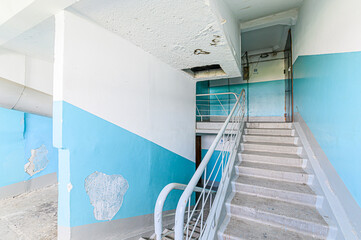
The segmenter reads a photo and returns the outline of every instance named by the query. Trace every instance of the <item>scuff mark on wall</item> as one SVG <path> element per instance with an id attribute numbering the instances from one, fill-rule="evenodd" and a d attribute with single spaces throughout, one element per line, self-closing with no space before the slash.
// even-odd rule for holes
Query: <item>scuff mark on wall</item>
<path id="1" fill-rule="evenodd" d="M 124 179 L 122 175 L 108 175 L 101 172 L 96 171 L 88 176 L 85 180 L 85 189 L 90 199 L 90 203 L 94 206 L 94 215 L 97 220 L 110 220 L 114 217 L 121 207 L 123 202 L 123 198 L 125 194 L 129 187 L 129 185 L 126 179 Z"/>
<path id="2" fill-rule="evenodd" d="M 46 145 L 42 145 L 42 146 L 36 149 L 32 149 L 31 152 L 31 156 L 28 160 L 29 162 L 24 165 L 24 168 L 25 172 L 32 176 L 37 173 L 43 170 L 48 165 L 49 161 L 47 157 L 48 151 L 45 146 Z"/>

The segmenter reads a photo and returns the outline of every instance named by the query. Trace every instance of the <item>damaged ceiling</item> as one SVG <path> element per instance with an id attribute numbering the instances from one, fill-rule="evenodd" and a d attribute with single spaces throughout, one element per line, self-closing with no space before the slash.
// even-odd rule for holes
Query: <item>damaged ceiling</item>
<path id="1" fill-rule="evenodd" d="M 94 0 L 83 0 L 73 5 L 69 10 L 85 16 L 109 30 L 117 34 L 130 41 L 141 48 L 177 69 L 189 69 L 195 67 L 219 64 L 228 77 L 240 75 L 238 66 L 234 59 L 232 51 L 220 26 L 221 25 L 217 17 L 212 11 L 208 2 L 203 0 L 175 0 L 171 1 L 165 0 L 154 1 L 150 0 L 125 0 L 121 1 L 107 0 L 102 1 Z"/>
<path id="2" fill-rule="evenodd" d="M 149 0 L 124 0 L 120 1 L 110 0 L 81 0 L 70 6 L 67 10 L 85 17 L 124 38 L 177 69 L 189 72 L 200 67 L 210 66 L 216 75 L 199 75 L 199 80 L 236 77 L 240 76 L 239 64 L 235 59 L 234 48 L 225 34 L 223 27 L 227 20 L 222 18 L 211 6 L 209 0 L 176 0 L 172 1 L 162 0 L 157 1 Z M 242 51 L 273 50 L 280 50 L 286 41 L 287 31 L 297 18 L 297 9 L 304 0 L 223 0 L 231 11 L 232 15 L 240 24 L 239 33 L 242 40 Z M 49 61 L 53 61 L 54 41 L 54 17 L 51 17 L 14 38 L 1 46 L 28 55 Z M 215 71 L 214 66 L 220 66 Z"/>

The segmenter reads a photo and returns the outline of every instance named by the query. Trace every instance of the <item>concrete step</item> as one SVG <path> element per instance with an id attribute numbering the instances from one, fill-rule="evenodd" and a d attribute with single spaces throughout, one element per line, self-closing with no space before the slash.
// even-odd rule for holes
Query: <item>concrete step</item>
<path id="1" fill-rule="evenodd" d="M 242 150 L 251 151 L 270 152 L 277 153 L 296 154 L 300 154 L 302 151 L 302 147 L 294 145 L 294 144 L 269 143 L 255 142 L 245 142 L 241 144 L 241 146 Z"/>
<path id="2" fill-rule="evenodd" d="M 172 229 L 165 229 L 162 233 L 162 240 L 174 240 L 175 238 L 174 230 Z M 191 233 L 192 233 L 193 229 L 191 226 L 188 232 L 189 232 L 188 238 L 192 240 L 195 240 L 199 238 L 200 236 L 200 228 L 198 227 L 195 229 L 193 233 L 191 238 L 189 238 Z M 138 239 L 140 240 L 155 240 L 155 234 L 153 234 L 150 238 L 142 237 Z M 186 233 L 184 233 L 184 236 L 186 236 Z"/>
<path id="3" fill-rule="evenodd" d="M 241 193 L 254 194 L 260 196 L 277 199 L 285 201 L 291 201 L 300 204 L 304 204 L 312 206 L 315 206 L 318 200 L 319 205 L 323 198 L 316 195 L 308 185 L 283 181 L 272 180 L 270 179 L 253 177 L 249 176 L 240 176 L 232 182 L 233 186 L 233 191 Z"/>
<path id="4" fill-rule="evenodd" d="M 292 123 L 278 122 L 248 122 L 246 125 L 247 128 L 267 128 L 265 129 L 274 128 L 279 128 L 279 129 L 283 128 L 288 129 L 292 129 Z"/>
<path id="5" fill-rule="evenodd" d="M 219 131 L 224 124 L 224 122 L 196 122 L 196 129 L 204 129 L 213 130 L 217 130 Z M 236 128 L 239 125 L 235 123 L 229 123 L 227 127 L 228 130 Z"/>
<path id="6" fill-rule="evenodd" d="M 313 175 L 307 174 L 302 168 L 298 167 L 292 167 L 280 165 L 260 163 L 242 161 L 240 165 L 236 166 L 238 175 L 244 175 L 256 177 L 271 178 L 269 179 L 277 180 L 293 182 L 304 184 L 311 184 L 313 180 Z"/>
<path id="7" fill-rule="evenodd" d="M 245 134 L 250 135 L 265 135 L 284 136 L 294 136 L 295 134 L 295 130 L 293 129 L 275 128 L 271 129 L 261 128 L 246 128 L 245 130 Z"/>
<path id="8" fill-rule="evenodd" d="M 296 154 L 274 153 L 270 152 L 248 151 L 244 151 L 238 154 L 240 158 L 241 159 L 245 161 L 262 163 L 273 164 L 290 166 L 295 167 L 301 167 L 306 166 L 307 162 L 307 160 L 300 157 Z"/>
<path id="9" fill-rule="evenodd" d="M 245 218 L 233 216 L 231 216 L 227 228 L 224 232 L 218 232 L 219 239 L 236 240 L 261 240 L 265 239 L 276 240 L 305 240 L 326 239 L 303 234 L 283 227 L 278 227 L 270 225 L 271 224 L 262 223 Z"/>
<path id="10" fill-rule="evenodd" d="M 298 137 L 286 136 L 275 136 L 269 135 L 271 136 L 265 135 L 243 135 L 243 141 L 246 142 L 264 142 L 275 143 L 294 144 L 298 144 Z"/>
<path id="11" fill-rule="evenodd" d="M 236 193 L 231 201 L 226 203 L 232 216 L 236 216 L 254 219 L 262 223 L 275 224 L 291 229 L 320 237 L 327 237 L 329 229 L 327 224 L 315 207 L 297 204 L 289 202 L 283 201 L 252 195 Z"/>

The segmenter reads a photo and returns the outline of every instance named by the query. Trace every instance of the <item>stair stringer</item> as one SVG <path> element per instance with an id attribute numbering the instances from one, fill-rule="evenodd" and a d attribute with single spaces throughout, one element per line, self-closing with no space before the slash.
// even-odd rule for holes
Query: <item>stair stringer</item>
<path id="1" fill-rule="evenodd" d="M 303 130 L 299 123 L 295 122 L 293 126 L 295 133 L 299 138 L 300 143 L 303 147 L 303 152 L 302 150 L 301 156 L 307 159 L 307 165 L 305 169 L 307 172 L 312 173 L 315 177 L 311 186 L 310 184 L 311 189 L 319 196 L 322 196 L 323 198 L 322 204 L 318 204 L 316 207 L 327 223 L 330 227 L 330 231 L 329 235 L 326 239 L 334 239 L 341 240 L 346 239 L 355 240 L 359 239 L 357 235 L 353 230 L 352 226 L 349 221 L 346 214 L 343 209 L 341 204 L 329 184 L 328 177 L 322 169 L 322 167 L 316 158 L 311 146 L 307 139 Z"/>
<path id="2" fill-rule="evenodd" d="M 225 196 L 224 195 L 224 200 L 221 206 L 222 206 L 220 215 L 217 221 L 217 226 L 215 229 L 214 238 L 212 239 L 217 240 L 223 240 L 223 236 L 219 234 L 219 231 L 223 233 L 227 226 L 230 218 L 229 217 L 227 213 L 229 210 L 226 204 L 228 200 L 228 199 L 232 199 L 234 194 L 233 189 L 232 180 L 237 177 L 235 176 L 237 175 L 235 166 L 234 166 L 229 179 L 229 180 Z M 241 160 L 237 154 L 235 163 L 233 164 L 235 165 L 239 164 Z"/>

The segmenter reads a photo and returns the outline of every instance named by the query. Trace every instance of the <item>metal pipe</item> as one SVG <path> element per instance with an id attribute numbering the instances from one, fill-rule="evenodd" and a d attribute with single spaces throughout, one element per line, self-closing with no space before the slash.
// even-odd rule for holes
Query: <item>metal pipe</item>
<path id="1" fill-rule="evenodd" d="M 25 86 L 3 78 L 0 78 L 0 107 L 17 110 L 24 112 L 32 113 L 49 117 L 53 116 L 52 115 L 52 111 L 53 99 L 51 95 L 47 94 Z"/>

